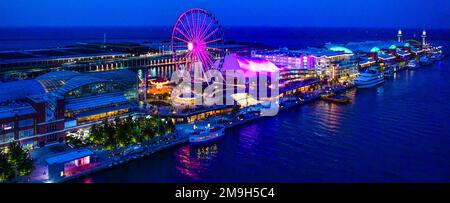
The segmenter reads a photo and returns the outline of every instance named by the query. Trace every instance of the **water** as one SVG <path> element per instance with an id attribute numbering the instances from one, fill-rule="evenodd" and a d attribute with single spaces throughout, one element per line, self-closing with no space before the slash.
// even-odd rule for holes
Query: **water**
<path id="1" fill-rule="evenodd" d="M 61 47 L 78 43 L 95 42 L 102 42 L 106 33 L 107 42 L 140 42 L 163 41 L 170 41 L 172 27 L 42 27 L 20 28 L 4 28 L 0 27 L 0 51 L 5 50 L 12 50 L 33 49 L 53 47 Z M 381 40 L 396 40 L 397 29 L 352 28 L 293 28 L 249 27 L 223 27 L 225 41 L 248 42 L 261 42 L 275 47 L 304 48 L 310 46 L 320 46 L 327 42 L 340 43 L 346 43 L 350 41 Z M 430 41 L 450 41 L 450 30 L 427 30 Z M 422 30 L 418 29 L 404 29 L 403 31 L 405 40 L 414 38 L 420 40 Z"/>
<path id="2" fill-rule="evenodd" d="M 203 148 L 179 147 L 163 151 L 156 154 L 79 179 L 74 182 L 450 182 L 450 104 L 450 58 L 429 67 L 401 72 L 394 78 L 375 88 L 364 90 L 354 90 L 347 93 L 354 101 L 348 105 L 340 105 L 319 101 L 283 112 L 277 116 L 265 118 L 227 131 L 227 136 L 219 142 Z M 129 28 L 125 29 L 111 28 L 35 28 L 5 29 L 1 28 L 0 33 L 0 50 L 40 48 L 69 45 L 78 42 L 102 41 L 104 32 L 110 41 L 140 41 L 166 40 L 170 34 L 170 28 Z M 291 48 L 299 48 L 331 42 L 342 43 L 353 41 L 395 39 L 396 29 L 351 29 L 225 28 L 226 40 L 263 42 L 276 47 L 287 46 Z M 430 40 L 450 41 L 448 31 L 429 31 Z M 405 35 L 420 34 L 420 30 L 404 30 Z M 446 43 L 446 48 L 450 47 L 450 43 Z"/>
<path id="3" fill-rule="evenodd" d="M 225 139 L 200 149 L 186 146 L 164 151 L 148 157 L 76 180 L 80 182 L 446 182 L 450 181 L 450 104 L 450 58 L 445 60 L 429 67 L 401 72 L 392 79 L 375 88 L 364 90 L 352 90 L 346 94 L 355 101 L 348 105 L 341 105 L 318 101 L 280 113 L 278 116 L 265 118 L 243 126 L 228 130 Z"/>

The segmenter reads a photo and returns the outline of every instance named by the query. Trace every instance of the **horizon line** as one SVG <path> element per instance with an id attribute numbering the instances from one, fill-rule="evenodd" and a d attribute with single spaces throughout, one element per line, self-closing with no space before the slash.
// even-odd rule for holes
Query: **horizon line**
<path id="1" fill-rule="evenodd" d="M 295 28 L 324 29 L 328 29 L 332 28 L 334 29 L 338 28 L 345 29 L 392 29 L 399 30 L 397 29 L 406 30 L 450 30 L 450 28 L 431 28 L 409 27 L 394 27 L 388 26 L 384 27 L 372 26 L 292 26 L 270 25 L 266 25 L 262 26 L 258 25 L 223 25 L 220 27 L 227 28 Z M 31 26 L 19 25 L 17 26 L 0 26 L 0 29 L 15 28 L 148 28 L 152 27 L 165 28 L 170 28 L 174 26 L 170 25 L 72 25 L 39 25 Z"/>

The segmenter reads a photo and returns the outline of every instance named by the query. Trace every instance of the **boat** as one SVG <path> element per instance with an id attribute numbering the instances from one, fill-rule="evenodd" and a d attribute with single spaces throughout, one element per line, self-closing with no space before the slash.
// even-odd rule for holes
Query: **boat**
<path id="1" fill-rule="evenodd" d="M 433 54 L 431 57 L 432 60 L 435 61 L 440 61 L 444 59 L 444 54 L 442 53 L 438 53 L 440 52 Z"/>
<path id="2" fill-rule="evenodd" d="M 367 71 L 360 73 L 360 75 L 356 78 L 354 82 L 357 88 L 368 88 L 373 87 L 380 84 L 384 82 L 384 78 L 383 73 L 382 73 L 378 70 L 374 68 L 369 68 Z"/>
<path id="3" fill-rule="evenodd" d="M 343 95 L 337 95 L 333 93 L 331 94 L 323 95 L 321 98 L 322 100 L 336 103 L 345 104 L 349 103 L 353 100 L 352 99 Z"/>
<path id="4" fill-rule="evenodd" d="M 396 70 L 394 67 L 388 67 L 390 68 L 386 68 L 383 73 L 385 79 L 386 78 L 393 78 L 394 76 L 394 72 L 395 74 Z"/>
<path id="5" fill-rule="evenodd" d="M 416 69 L 420 67 L 420 63 L 419 63 L 415 60 L 410 60 L 407 65 L 408 68 L 411 69 Z"/>
<path id="6" fill-rule="evenodd" d="M 419 61 L 421 62 L 419 63 L 423 66 L 426 66 L 431 64 L 433 63 L 433 59 L 432 61 L 429 57 L 425 56 L 422 56 Z"/>
<path id="7" fill-rule="evenodd" d="M 393 64 L 387 69 L 391 69 L 393 72 L 394 73 L 400 71 L 402 68 L 403 67 L 399 65 L 401 64 L 396 63 L 394 64 Z"/>
<path id="8" fill-rule="evenodd" d="M 209 124 L 205 126 L 198 126 L 194 125 L 194 132 L 191 133 L 189 139 L 189 144 L 192 145 L 201 145 L 213 142 L 218 140 L 223 137 L 224 137 L 225 133 L 225 127 L 222 125 L 218 125 L 212 126 Z"/>

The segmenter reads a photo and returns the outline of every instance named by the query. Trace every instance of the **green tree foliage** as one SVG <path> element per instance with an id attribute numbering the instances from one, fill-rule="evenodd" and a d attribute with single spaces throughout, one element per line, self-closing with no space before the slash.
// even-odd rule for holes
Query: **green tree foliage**
<path id="1" fill-rule="evenodd" d="M 70 143 L 71 144 L 75 147 L 77 148 L 85 146 L 84 142 L 83 141 L 83 140 L 78 137 L 73 136 L 69 136 L 66 138 L 66 142 Z"/>
<path id="2" fill-rule="evenodd" d="M 13 142 L 9 144 L 8 149 L 9 149 L 6 155 L 6 156 L 8 160 L 15 168 L 18 174 L 18 175 L 23 176 L 28 175 L 34 170 L 34 166 L 30 156 L 29 152 L 21 147 L 19 142 Z"/>
<path id="3" fill-rule="evenodd" d="M 175 132 L 176 126 L 175 128 L 175 123 L 170 119 L 168 119 L 165 124 L 164 126 L 165 126 L 166 133 L 169 134 Z"/>
<path id="4" fill-rule="evenodd" d="M 130 116 L 124 119 L 116 118 L 113 123 L 110 123 L 105 120 L 101 125 L 95 125 L 91 127 L 89 139 L 93 145 L 104 148 L 108 150 L 113 150 L 119 147 L 124 147 L 131 144 L 137 144 L 154 138 L 157 136 L 175 132 L 175 124 L 169 119 L 165 119 L 149 118 L 141 117 L 134 119 Z"/>
<path id="5" fill-rule="evenodd" d="M 6 154 L 0 153 L 0 180 L 1 182 L 5 181 L 9 181 L 15 178 L 15 172 L 13 167 L 11 163 L 10 163 L 5 155 Z"/>

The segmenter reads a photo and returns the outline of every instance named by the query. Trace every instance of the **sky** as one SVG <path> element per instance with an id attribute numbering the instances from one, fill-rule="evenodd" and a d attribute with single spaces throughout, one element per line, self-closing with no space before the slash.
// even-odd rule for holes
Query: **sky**
<path id="1" fill-rule="evenodd" d="M 179 15 L 190 8 L 202 8 L 211 12 L 224 26 L 311 27 L 370 27 L 397 28 L 450 29 L 450 0 L 310 0 L 306 1 L 302 0 L 0 0 L 0 27 L 51 26 L 71 27 L 78 26 L 168 26 L 173 25 Z"/>

